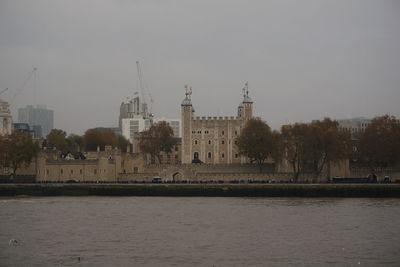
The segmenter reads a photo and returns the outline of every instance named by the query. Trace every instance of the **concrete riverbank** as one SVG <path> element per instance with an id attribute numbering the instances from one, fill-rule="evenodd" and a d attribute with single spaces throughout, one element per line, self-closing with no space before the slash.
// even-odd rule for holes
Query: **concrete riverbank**
<path id="1" fill-rule="evenodd" d="M 23 195 L 30 196 L 179 196 L 241 197 L 341 197 L 400 198 L 400 184 L 255 184 L 214 184 L 216 185 L 189 184 L 83 184 L 0 184 L 0 196 L 19 196 Z"/>

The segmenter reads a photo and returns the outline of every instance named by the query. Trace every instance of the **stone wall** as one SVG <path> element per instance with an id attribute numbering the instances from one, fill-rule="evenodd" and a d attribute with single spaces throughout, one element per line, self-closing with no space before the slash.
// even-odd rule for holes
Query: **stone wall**
<path id="1" fill-rule="evenodd" d="M 382 181 L 382 180 L 385 176 L 389 176 L 392 180 L 392 181 L 399 180 L 400 182 L 400 169 L 398 168 L 385 168 L 387 169 L 379 170 L 375 173 L 378 177 L 378 181 Z M 366 167 L 352 167 L 351 169 L 350 167 L 350 172 L 349 177 L 368 177 L 368 175 L 372 174 L 372 170 Z"/>

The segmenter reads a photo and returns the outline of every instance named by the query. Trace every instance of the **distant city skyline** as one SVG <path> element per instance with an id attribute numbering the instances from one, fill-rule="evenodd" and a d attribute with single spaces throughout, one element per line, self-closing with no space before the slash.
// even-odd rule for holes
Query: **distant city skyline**
<path id="1" fill-rule="evenodd" d="M 39 137 L 45 138 L 50 132 L 54 127 L 54 113 L 52 109 L 47 109 L 47 105 L 37 105 L 35 106 L 31 105 L 27 105 L 26 107 L 18 109 L 18 123 L 26 123 L 32 128 L 40 126 L 41 129 Z"/>
<path id="2" fill-rule="evenodd" d="M 323 1 L 311 0 L 298 2 L 280 1 L 162 1 L 90 1 L 80 2 L 44 0 L 40 2 L 4 0 L 0 4 L 0 90 L 10 88 L 0 98 L 9 102 L 13 120 L 17 121 L 17 110 L 27 105 L 44 104 L 54 111 L 54 127 L 70 133 L 83 134 L 87 129 L 101 126 L 117 128 L 120 104 L 139 90 L 135 61 L 142 62 L 144 76 L 154 99 L 154 112 L 156 117 L 180 118 L 180 104 L 184 97 L 184 85 L 189 84 L 193 89 L 192 102 L 198 116 L 234 116 L 242 95 L 243 83 L 249 81 L 249 94 L 254 102 L 254 115 L 262 118 L 274 129 L 279 129 L 281 125 L 296 122 L 308 122 L 326 117 L 341 119 L 360 117 L 371 118 L 388 113 L 400 118 L 400 54 L 397 49 L 400 45 L 400 1 L 353 0 Z M 38 69 L 12 101 L 14 96 L 34 67 Z"/>

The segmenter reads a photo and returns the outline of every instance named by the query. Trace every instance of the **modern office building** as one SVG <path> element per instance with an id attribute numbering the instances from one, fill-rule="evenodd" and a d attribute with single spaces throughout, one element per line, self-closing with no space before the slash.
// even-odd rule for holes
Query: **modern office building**
<path id="1" fill-rule="evenodd" d="M 360 118 L 354 118 L 348 119 L 338 120 L 340 130 L 346 130 L 350 132 L 352 134 L 360 132 L 364 132 L 367 126 L 371 123 L 371 119 L 369 119 L 362 117 L 358 117 Z"/>
<path id="2" fill-rule="evenodd" d="M 120 109 L 119 124 L 121 130 L 121 134 L 130 141 L 133 146 L 133 152 L 136 152 L 135 135 L 140 132 L 144 131 L 150 128 L 153 123 L 157 123 L 161 121 L 166 121 L 170 125 L 174 132 L 174 136 L 181 137 L 181 120 L 179 119 L 158 118 L 154 118 L 148 108 L 147 104 L 141 102 L 138 96 L 129 101 L 121 103 Z"/>
<path id="3" fill-rule="evenodd" d="M 27 123 L 31 127 L 37 126 L 41 126 L 42 134 L 39 138 L 46 137 L 50 132 L 53 128 L 54 122 L 54 114 L 53 110 L 47 109 L 45 105 L 37 105 L 36 107 L 29 105 L 24 108 L 18 108 L 18 123 Z"/>
<path id="4" fill-rule="evenodd" d="M 137 118 L 150 119 L 152 115 L 153 114 L 149 114 L 148 107 L 146 103 L 142 103 L 140 100 L 139 96 L 136 97 L 126 102 L 122 102 L 120 108 L 119 122 L 119 126 L 122 132 L 122 119 L 128 119 Z"/>
<path id="5" fill-rule="evenodd" d="M 154 118 L 153 121 L 153 123 L 157 123 L 163 121 L 167 122 L 172 129 L 175 137 L 181 137 L 181 119 L 177 119 L 159 118 Z"/>

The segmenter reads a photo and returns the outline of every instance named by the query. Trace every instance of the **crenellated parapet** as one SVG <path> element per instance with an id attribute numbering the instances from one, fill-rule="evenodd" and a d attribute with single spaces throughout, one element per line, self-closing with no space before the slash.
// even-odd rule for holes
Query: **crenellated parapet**
<path id="1" fill-rule="evenodd" d="M 237 116 L 194 116 L 194 111 L 191 99 L 192 92 L 186 85 L 186 95 L 181 105 L 182 125 L 182 163 L 187 164 L 194 162 L 201 162 L 209 164 L 222 164 L 245 163 L 247 158 L 239 154 L 239 149 L 237 145 L 237 139 L 242 129 L 247 121 L 252 118 L 252 107 L 253 103 L 248 93 L 248 85 L 246 82 L 244 90 L 243 99 L 238 108 Z"/>

